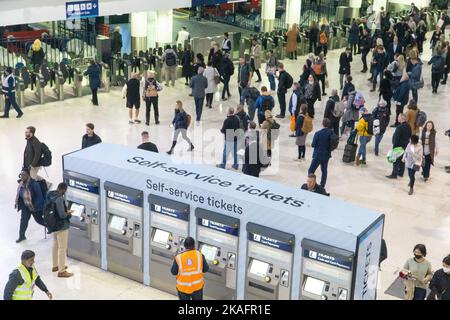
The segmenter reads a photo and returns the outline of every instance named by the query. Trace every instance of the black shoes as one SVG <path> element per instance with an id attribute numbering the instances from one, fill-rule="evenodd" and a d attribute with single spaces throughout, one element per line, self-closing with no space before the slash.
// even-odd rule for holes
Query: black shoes
<path id="1" fill-rule="evenodd" d="M 15 117 L 17 118 L 21 118 L 24 114 L 23 112 L 19 114 Z"/>
<path id="2" fill-rule="evenodd" d="M 281 118 L 281 119 L 285 118 L 285 116 L 280 114 L 275 116 L 277 117 L 275 118 Z"/>
<path id="3" fill-rule="evenodd" d="M 160 124 L 160 122 L 158 121 L 156 121 L 155 124 L 156 125 Z"/>
<path id="4" fill-rule="evenodd" d="M 189 151 L 190 152 L 194 150 L 194 146 L 192 143 L 190 147 L 187 151 Z"/>
<path id="5" fill-rule="evenodd" d="M 19 243 L 27 239 L 25 238 L 27 237 L 19 237 L 16 241 L 16 243 Z"/>
<path id="6" fill-rule="evenodd" d="M 1 116 L 0 117 L 1 118 L 9 118 L 9 116 L 3 115 Z"/>
<path id="7" fill-rule="evenodd" d="M 168 155 L 172 155 L 173 153 L 173 149 L 171 149 L 168 151 L 167 152 Z"/>
<path id="8" fill-rule="evenodd" d="M 387 176 L 386 177 L 386 178 L 391 179 L 397 179 L 397 177 L 393 175 L 389 175 Z"/>

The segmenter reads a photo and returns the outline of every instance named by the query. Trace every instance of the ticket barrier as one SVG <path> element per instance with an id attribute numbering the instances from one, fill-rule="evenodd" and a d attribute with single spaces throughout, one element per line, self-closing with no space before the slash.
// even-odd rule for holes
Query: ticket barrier
<path id="1" fill-rule="evenodd" d="M 195 212 L 197 223 L 197 240 L 198 248 L 204 256 L 209 266 L 209 271 L 203 275 L 205 284 L 203 292 L 206 299 L 210 299 L 229 300 L 236 299 L 237 271 L 237 260 L 240 222 L 239 219 L 234 218 L 199 208 L 197 208 Z"/>
<path id="2" fill-rule="evenodd" d="M 143 282 L 143 254 L 142 237 L 143 215 L 143 192 L 139 190 L 134 189 L 109 182 L 105 182 L 104 187 L 106 191 L 107 231 L 107 269 L 112 272 L 134 280 L 139 282 Z"/>
<path id="3" fill-rule="evenodd" d="M 307 239 L 302 239 L 302 264 L 300 294 L 300 299 L 311 300 L 350 300 L 352 295 L 352 279 L 354 260 L 354 253 L 349 251 L 318 242 Z"/>
<path id="4" fill-rule="evenodd" d="M 44 104 L 45 93 L 44 90 L 46 83 L 42 75 L 38 72 L 30 74 L 27 67 L 21 67 L 19 75 L 16 79 L 17 81 L 16 92 L 18 103 L 22 108 L 32 103 L 27 103 L 27 100 L 25 96 L 25 91 L 29 88 L 33 92 L 33 96 L 36 100 L 32 99 L 34 103 L 40 104 Z"/>
<path id="5" fill-rule="evenodd" d="M 247 264 L 245 290 L 245 299 L 256 300 L 289 300 L 291 296 L 292 278 L 293 260 L 295 240 L 295 236 L 284 232 L 249 222 L 247 225 L 248 238 L 247 253 Z"/>
<path id="6" fill-rule="evenodd" d="M 176 287 L 176 279 L 170 272 L 175 256 L 184 250 L 183 244 L 185 239 L 189 234 L 189 225 L 190 207 L 186 204 L 168 199 L 153 195 L 149 195 L 151 228 L 150 239 L 150 285 L 154 287 L 172 294 L 177 294 Z"/>
<path id="7" fill-rule="evenodd" d="M 74 68 L 74 85 L 73 87 L 75 94 L 76 97 L 82 97 L 83 95 L 83 75 L 82 71 L 78 68 Z"/>
<path id="8" fill-rule="evenodd" d="M 92 265 L 97 267 L 101 267 L 100 229 L 99 230 L 100 216 L 100 204 L 99 179 L 83 175 L 73 172 L 66 171 L 64 174 L 64 181 L 68 186 L 66 194 L 66 198 L 68 205 L 68 209 L 73 211 L 70 222 L 68 246 L 68 256 Z"/>

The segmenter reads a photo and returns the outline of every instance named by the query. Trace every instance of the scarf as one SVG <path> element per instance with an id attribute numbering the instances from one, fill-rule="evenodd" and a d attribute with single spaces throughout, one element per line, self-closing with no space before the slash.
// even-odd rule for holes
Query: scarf
<path id="1" fill-rule="evenodd" d="M 34 211 L 31 194 L 29 187 L 29 181 L 25 185 L 22 180 L 19 185 L 17 190 L 16 201 L 16 207 L 18 204 L 19 199 L 21 192 L 22 188 L 23 190 L 22 199 L 24 203 L 29 209 L 30 211 Z"/>

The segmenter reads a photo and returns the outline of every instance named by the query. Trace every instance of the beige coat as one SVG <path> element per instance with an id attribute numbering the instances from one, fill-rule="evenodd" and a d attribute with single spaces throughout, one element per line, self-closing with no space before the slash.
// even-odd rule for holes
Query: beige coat
<path id="1" fill-rule="evenodd" d="M 255 65 L 255 69 L 260 69 L 261 67 L 261 46 L 258 44 L 254 45 L 256 46 L 252 46 L 251 51 L 252 57 L 254 60 Z"/>
<path id="2" fill-rule="evenodd" d="M 293 51 L 297 50 L 297 30 L 289 30 L 286 34 L 287 38 L 286 51 L 288 53 L 295 52 Z"/>

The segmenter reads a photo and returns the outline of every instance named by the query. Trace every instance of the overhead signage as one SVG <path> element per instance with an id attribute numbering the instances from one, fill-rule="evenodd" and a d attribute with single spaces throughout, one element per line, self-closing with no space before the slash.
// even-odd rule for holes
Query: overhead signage
<path id="1" fill-rule="evenodd" d="M 186 211 L 182 211 L 174 209 L 160 205 L 156 204 L 152 204 L 150 205 L 151 211 L 152 211 L 165 215 L 179 219 L 186 221 L 189 221 L 189 213 Z"/>
<path id="2" fill-rule="evenodd" d="M 265 236 L 254 233 L 249 232 L 248 235 L 248 239 L 251 241 L 257 242 L 264 245 L 274 248 L 289 252 L 293 252 L 293 243 L 286 243 L 286 242 L 275 239 Z"/>
<path id="3" fill-rule="evenodd" d="M 223 4 L 229 2 L 226 0 L 192 0 L 192 5 L 193 7 L 200 6 L 214 5 Z"/>
<path id="4" fill-rule="evenodd" d="M 71 19 L 90 18 L 99 16 L 99 9 L 98 0 L 91 0 L 89 1 L 82 1 L 66 2 L 66 19 Z"/>
<path id="5" fill-rule="evenodd" d="M 67 181 L 68 180 L 67 185 L 68 183 L 69 187 L 88 192 L 95 194 L 99 194 L 99 186 L 95 183 L 89 183 L 82 181 L 77 180 L 71 177 L 66 180 Z"/>
<path id="6" fill-rule="evenodd" d="M 111 199 L 117 200 L 122 202 L 136 206 L 142 207 L 142 199 L 139 197 L 135 197 L 110 190 L 107 190 L 107 197 Z"/>
<path id="7" fill-rule="evenodd" d="M 348 270 L 352 270 L 352 267 L 353 263 L 351 259 L 350 261 L 339 257 L 333 256 L 327 253 L 317 252 L 319 251 L 305 249 L 304 252 L 304 257 L 318 261 L 327 264 L 344 269 Z"/>
<path id="8" fill-rule="evenodd" d="M 217 231 L 224 233 L 230 234 L 236 236 L 238 236 L 239 232 L 239 230 L 238 226 L 231 226 L 214 221 L 207 219 L 202 218 L 198 218 L 198 225 Z"/>

